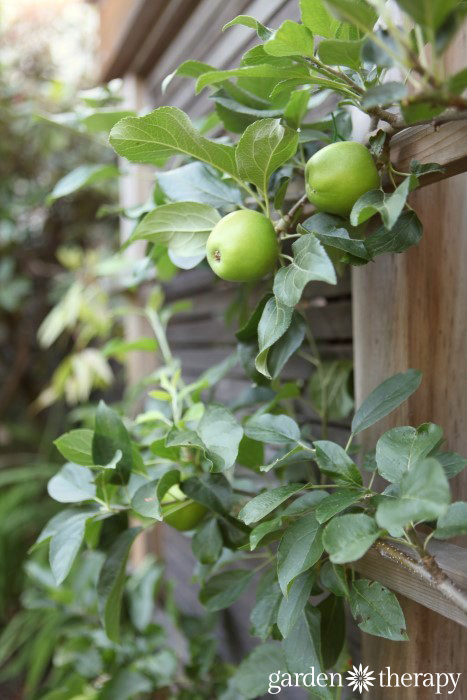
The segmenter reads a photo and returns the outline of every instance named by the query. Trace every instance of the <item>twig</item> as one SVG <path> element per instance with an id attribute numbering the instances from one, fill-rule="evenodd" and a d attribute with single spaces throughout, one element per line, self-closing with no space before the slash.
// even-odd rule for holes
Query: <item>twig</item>
<path id="1" fill-rule="evenodd" d="M 276 223 L 275 228 L 276 232 L 280 234 L 284 232 L 287 232 L 292 222 L 295 215 L 303 206 L 307 200 L 307 195 L 305 194 L 300 197 L 300 198 L 280 220 Z"/>
<path id="2" fill-rule="evenodd" d="M 414 559 L 400 550 L 378 539 L 374 546 L 376 550 L 383 558 L 392 560 L 437 590 L 448 600 L 465 613 L 467 614 L 467 593 L 458 588 L 439 566 L 432 555 L 425 556 L 418 561 Z"/>

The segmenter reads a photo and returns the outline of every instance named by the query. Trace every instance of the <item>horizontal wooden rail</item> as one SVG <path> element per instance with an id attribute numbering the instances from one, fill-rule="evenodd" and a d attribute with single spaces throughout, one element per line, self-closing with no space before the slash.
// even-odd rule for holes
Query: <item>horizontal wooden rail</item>
<path id="1" fill-rule="evenodd" d="M 355 566 L 356 570 L 362 575 L 379 582 L 395 592 L 401 594 L 441 615 L 454 621 L 467 628 L 467 615 L 444 596 L 441 592 L 426 581 L 407 570 L 390 559 L 384 557 L 373 547 Z M 431 542 L 428 548 L 445 574 L 461 589 L 467 591 L 467 549 L 446 543 Z M 399 547 L 406 555 L 410 551 Z"/>
<path id="2" fill-rule="evenodd" d="M 432 173 L 421 178 L 421 184 L 426 185 L 438 180 L 444 179 L 467 171 L 467 120 L 447 122 L 438 126 L 432 124 L 410 127 L 394 135 L 391 140 L 391 161 L 396 169 L 404 173 L 409 171 L 411 161 L 416 160 L 424 164 L 432 162 L 440 164 L 444 169 L 444 173 Z"/>

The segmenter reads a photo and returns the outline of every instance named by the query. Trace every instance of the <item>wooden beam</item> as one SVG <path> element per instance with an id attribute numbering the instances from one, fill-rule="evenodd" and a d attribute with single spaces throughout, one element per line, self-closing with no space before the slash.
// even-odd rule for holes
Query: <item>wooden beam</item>
<path id="1" fill-rule="evenodd" d="M 420 578 L 387 558 L 382 557 L 376 549 L 372 548 L 355 566 L 356 570 L 363 576 L 377 581 L 394 591 L 467 628 L 467 615 L 451 602 L 436 589 Z M 429 547 L 430 553 L 434 555 L 438 564 L 450 579 L 462 589 L 467 590 L 467 550 L 448 543 L 431 542 Z M 403 553 L 410 554 L 407 548 Z"/>
<path id="2" fill-rule="evenodd" d="M 467 171 L 467 120 L 460 120 L 442 124 L 438 126 L 434 125 L 426 125 L 411 127 L 394 135 L 391 140 L 391 160 L 395 168 L 402 172 L 409 172 L 411 161 L 416 160 L 422 163 L 436 162 L 445 168 L 443 173 L 432 173 L 421 178 L 421 184 L 426 185 Z"/>

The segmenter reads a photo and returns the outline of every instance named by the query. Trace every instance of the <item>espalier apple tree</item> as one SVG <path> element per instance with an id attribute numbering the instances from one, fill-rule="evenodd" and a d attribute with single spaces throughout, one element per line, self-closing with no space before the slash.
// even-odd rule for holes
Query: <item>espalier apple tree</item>
<path id="1" fill-rule="evenodd" d="M 164 86 L 176 75 L 194 79 L 196 93 L 210 89 L 214 109 L 197 128 L 181 109 L 165 105 L 144 116 L 127 116 L 113 125 L 109 142 L 120 158 L 157 167 L 154 199 L 140 211 L 129 242 L 147 241 L 147 259 L 156 269 L 168 260 L 181 271 L 208 263 L 216 275 L 262 295 L 235 332 L 239 351 L 189 385 L 184 382 L 182 370 L 167 341 L 166 328 L 172 309 L 165 308 L 159 287 L 155 287 L 143 311 L 152 328 L 160 355 L 160 367 L 139 387 L 150 403 L 134 419 L 100 401 L 93 425 L 66 433 L 55 443 L 67 462 L 49 483 L 49 494 L 68 506 L 48 524 L 40 540 L 50 542 L 50 565 L 58 583 L 64 580 L 81 549 L 89 524 L 128 514 L 133 522 L 110 546 L 98 582 L 102 623 L 109 638 L 117 639 L 127 557 L 134 539 L 161 521 L 191 534 L 202 604 L 212 613 L 228 607 L 255 585 L 256 602 L 251 613 L 251 633 L 261 642 L 230 678 L 224 698 L 254 698 L 266 691 L 268 675 L 279 668 L 300 673 L 313 664 L 316 672 L 345 665 L 345 606 L 365 632 L 393 640 L 406 640 L 404 616 L 396 596 L 380 584 L 356 576 L 352 565 L 373 547 L 415 573 L 418 567 L 458 608 L 467 611 L 467 599 L 441 571 L 426 547 L 431 538 L 444 539 L 467 533 L 467 503 L 451 503 L 449 480 L 466 467 L 466 459 L 443 448 L 443 428 L 431 423 L 393 428 L 380 436 L 373 451 L 365 454 L 358 442 L 363 431 L 391 412 L 416 391 L 422 378 L 414 368 L 394 375 L 374 390 L 356 411 L 345 446 L 327 439 L 328 419 L 345 417 L 351 410 L 348 362 L 322 360 L 300 300 L 306 286 L 318 281 L 334 285 L 344 265 L 366 265 L 382 254 L 401 253 L 420 242 L 423 226 L 406 199 L 425 175 L 440 166 L 413 162 L 408 172 L 397 172 L 389 158 L 392 135 L 414 124 L 439 124 L 465 116 L 467 73 L 446 74 L 442 57 L 462 22 L 466 4 L 452 0 L 397 0 L 395 10 L 380 0 L 300 0 L 301 23 L 288 20 L 271 30 L 250 16 L 235 17 L 224 29 L 241 23 L 258 34 L 258 43 L 230 71 L 188 60 L 166 79 Z M 227 405 L 209 402 L 210 391 L 236 362 L 242 364 L 252 387 Z M 310 361 L 310 391 L 304 395 L 302 383 L 281 380 L 282 368 L 295 352 Z M 313 435 L 308 425 L 294 413 L 294 399 L 305 395 L 322 418 L 322 435 Z M 353 141 L 349 106 L 368 114 L 371 132 L 365 145 Z M 330 113 L 317 119 L 314 111 L 326 101 Z M 318 697 L 331 698 L 331 689 L 320 689 Z"/>

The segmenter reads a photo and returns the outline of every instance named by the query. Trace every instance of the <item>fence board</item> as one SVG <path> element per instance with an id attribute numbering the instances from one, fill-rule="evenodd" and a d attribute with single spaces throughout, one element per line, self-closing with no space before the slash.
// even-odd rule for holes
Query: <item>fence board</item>
<path id="1" fill-rule="evenodd" d="M 421 183 L 426 185 L 438 180 L 454 176 L 467 170 L 467 120 L 463 121 L 455 121 L 437 126 L 431 125 L 424 125 L 412 127 L 396 134 L 391 140 L 391 158 L 397 170 L 408 173 L 412 159 L 422 163 L 435 162 L 444 167 L 444 173 L 433 173 L 422 178 Z"/>

